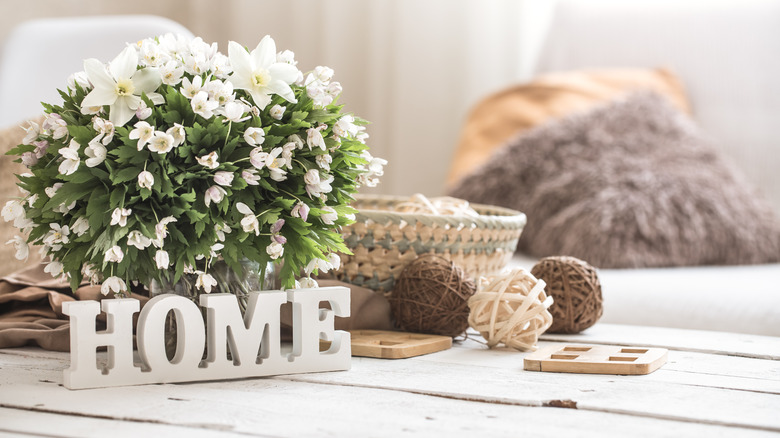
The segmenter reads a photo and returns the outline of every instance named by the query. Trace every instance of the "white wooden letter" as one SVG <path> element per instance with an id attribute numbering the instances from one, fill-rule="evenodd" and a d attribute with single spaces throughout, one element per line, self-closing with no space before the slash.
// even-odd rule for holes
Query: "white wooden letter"
<path id="1" fill-rule="evenodd" d="M 70 332 L 71 365 L 64 373 L 64 385 L 69 388 L 86 386 L 101 378 L 104 374 L 127 375 L 141 371 L 133 366 L 133 322 L 132 317 L 140 308 L 139 300 L 133 299 L 102 300 L 102 309 L 107 314 L 107 329 L 99 334 L 96 330 L 96 318 L 100 312 L 101 304 L 96 301 L 72 301 L 63 303 L 63 313 L 70 316 Z M 108 347 L 108 365 L 101 370 L 97 366 L 96 349 L 102 346 Z"/>
<path id="2" fill-rule="evenodd" d="M 288 291 L 288 301 L 292 302 L 293 312 L 293 351 L 288 357 L 288 361 L 312 361 L 316 362 L 325 360 L 329 358 L 337 363 L 349 363 L 349 358 L 351 354 L 350 341 L 350 333 L 343 331 L 334 331 L 334 316 L 345 317 L 350 315 L 350 290 L 343 287 L 327 287 L 316 289 Z M 327 351 L 320 353 L 319 344 L 320 339 L 331 342 L 331 346 Z M 328 301 L 332 309 L 320 309 L 319 305 L 320 301 Z"/>
<path id="3" fill-rule="evenodd" d="M 159 376 L 160 382 L 175 381 L 180 381 L 182 374 L 192 374 L 198 367 L 203 355 L 205 344 L 205 327 L 200 310 L 197 305 L 187 298 L 172 294 L 163 294 L 152 298 L 144 307 L 139 316 L 137 332 L 137 338 L 139 354 L 146 367 L 150 368 L 155 375 Z M 176 320 L 177 334 L 176 352 L 172 360 L 168 360 L 165 350 L 165 320 L 171 310 Z"/>
<path id="4" fill-rule="evenodd" d="M 286 293 L 279 291 L 264 291 L 251 294 L 244 317 L 242 318 L 236 295 L 230 294 L 204 294 L 200 296 L 200 305 L 207 309 L 208 343 L 208 355 L 206 361 L 209 367 L 229 367 L 253 364 L 267 365 L 281 362 L 280 319 L 280 308 L 287 300 Z M 232 358 L 232 363 L 227 359 L 226 348 L 228 343 Z"/>

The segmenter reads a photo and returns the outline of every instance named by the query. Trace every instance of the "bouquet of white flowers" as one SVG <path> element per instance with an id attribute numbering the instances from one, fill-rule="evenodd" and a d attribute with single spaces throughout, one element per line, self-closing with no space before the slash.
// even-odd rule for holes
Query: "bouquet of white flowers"
<path id="1" fill-rule="evenodd" d="M 50 260 L 45 270 L 55 276 L 66 275 L 74 289 L 84 280 L 102 284 L 103 293 L 125 294 L 129 282 L 176 281 L 185 273 L 197 276 L 197 287 L 208 293 L 217 282 L 208 269 L 217 259 L 240 271 L 243 259 L 264 264 L 283 260 L 280 275 L 284 288 L 296 287 L 296 276 L 339 267 L 336 252 L 347 252 L 338 228 L 353 221 L 355 210 L 348 205 L 360 185 L 375 186 L 386 161 L 368 154 L 364 120 L 342 112 L 337 101 L 342 89 L 329 67 L 316 67 L 310 74 L 301 73 L 291 51 L 277 52 L 274 40 L 267 36 L 251 51 L 231 41 L 227 57 L 202 40 L 168 34 L 127 46 L 108 66 L 93 58 L 84 61 L 84 71 L 71 76 L 61 105 L 44 104 L 47 119 L 40 125 L 30 122 L 23 144 L 12 150 L 31 171 L 18 177 L 23 196 L 8 202 L 1 213 L 27 236 L 14 238 L 18 257 L 26 257 L 29 243 L 39 245 Z"/>

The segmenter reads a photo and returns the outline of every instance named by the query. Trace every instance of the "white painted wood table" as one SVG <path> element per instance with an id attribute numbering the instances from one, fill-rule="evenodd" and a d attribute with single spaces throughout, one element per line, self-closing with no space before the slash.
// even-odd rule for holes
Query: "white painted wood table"
<path id="1" fill-rule="evenodd" d="M 669 348 L 669 362 L 659 370 L 646 376 L 621 376 L 542 373 L 522 370 L 524 354 L 506 349 L 488 350 L 477 338 L 458 343 L 450 350 L 410 359 L 394 360 L 354 358 L 351 371 L 238 380 L 223 382 L 156 385 L 71 391 L 61 387 L 62 370 L 68 366 L 69 355 L 30 348 L 0 350 L 0 436 L 76 436 L 80 437 L 165 436 L 207 437 L 230 436 L 292 437 L 305 436 L 463 436 L 467 437 L 518 436 L 706 436 L 747 437 L 780 435 L 780 338 L 697 331 L 599 324 L 580 335 L 546 335 L 541 346 L 557 342 L 607 344 Z"/>

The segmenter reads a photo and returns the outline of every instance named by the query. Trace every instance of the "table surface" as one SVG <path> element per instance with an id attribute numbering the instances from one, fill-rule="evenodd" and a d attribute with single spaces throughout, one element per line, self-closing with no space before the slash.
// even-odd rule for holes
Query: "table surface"
<path id="1" fill-rule="evenodd" d="M 0 350 L 0 436 L 164 436 L 210 437 L 229 436 L 295 437 L 302 436 L 581 436 L 777 436 L 780 432 L 780 338 L 727 333 L 599 324 L 578 335 L 544 335 L 540 347 L 557 343 L 584 343 L 669 348 L 668 362 L 652 374 L 641 376 L 566 374 L 523 371 L 523 358 L 528 354 L 502 348 L 490 350 L 474 334 L 445 351 L 409 359 L 393 360 L 353 358 L 351 370 L 347 371 L 203 383 L 169 384 L 71 391 L 61 386 L 63 370 L 69 365 L 69 354 L 30 348 Z"/>

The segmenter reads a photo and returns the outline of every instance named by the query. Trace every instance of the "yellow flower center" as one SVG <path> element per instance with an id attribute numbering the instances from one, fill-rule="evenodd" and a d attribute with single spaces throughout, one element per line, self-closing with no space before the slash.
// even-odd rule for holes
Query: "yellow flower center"
<path id="1" fill-rule="evenodd" d="M 252 82 L 255 87 L 262 88 L 266 87 L 269 83 L 271 79 L 269 72 L 265 69 L 261 69 L 255 72 L 252 77 Z"/>
<path id="2" fill-rule="evenodd" d="M 122 96 L 133 95 L 134 89 L 133 82 L 129 79 L 122 79 L 117 82 L 116 91 L 117 95 Z"/>

